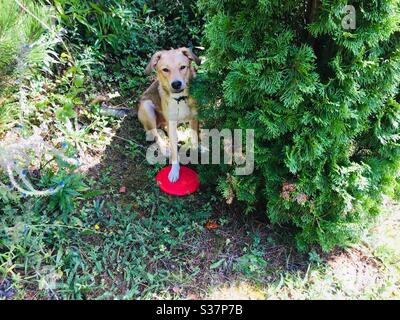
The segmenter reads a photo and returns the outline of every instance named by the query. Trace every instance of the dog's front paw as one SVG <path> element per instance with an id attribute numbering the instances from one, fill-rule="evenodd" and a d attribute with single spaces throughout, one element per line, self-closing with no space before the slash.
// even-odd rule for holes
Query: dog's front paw
<path id="1" fill-rule="evenodd" d="M 180 165 L 178 164 L 172 164 L 172 166 L 168 176 L 168 178 L 171 183 L 176 183 L 174 182 L 178 181 L 180 173 Z"/>

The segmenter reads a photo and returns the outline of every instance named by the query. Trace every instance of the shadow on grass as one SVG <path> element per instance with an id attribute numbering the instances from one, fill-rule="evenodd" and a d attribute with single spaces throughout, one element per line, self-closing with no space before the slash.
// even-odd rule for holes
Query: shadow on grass
<path id="1" fill-rule="evenodd" d="M 390 288 L 398 288 L 400 271 L 398 267 L 398 252 L 394 254 L 392 248 L 398 248 L 399 220 L 383 220 L 385 229 L 376 231 L 360 246 L 323 254 L 316 249 L 311 255 L 300 254 L 294 248 L 289 228 L 269 224 L 263 211 L 247 216 L 238 203 L 227 204 L 215 191 L 213 187 L 203 183 L 199 191 L 186 197 L 172 197 L 161 192 L 155 182 L 155 175 L 162 166 L 150 166 L 145 159 L 146 145 L 144 131 L 134 116 L 122 120 L 111 141 L 102 153 L 90 155 L 98 158 L 98 164 L 85 173 L 85 179 L 91 190 L 76 197 L 77 206 L 67 214 L 57 216 L 56 212 L 46 212 L 45 201 L 39 215 L 28 209 L 36 205 L 36 199 L 27 199 L 21 206 L 21 214 L 12 210 L 3 220 L 19 245 L 10 240 L 8 256 L 15 260 L 13 272 L 24 272 L 26 264 L 25 276 L 35 277 L 33 281 L 0 278 L 0 299 L 8 293 L 12 295 L 11 299 L 161 299 L 165 298 L 188 299 L 212 298 L 219 299 L 257 299 L 272 298 L 295 299 L 392 297 L 400 292 Z M 390 233 L 394 234 L 392 243 L 386 243 Z M 40 287 L 44 282 L 52 285 Z M 392 211 L 400 211 L 397 205 Z M 11 291 L 18 287 L 22 290 Z"/>
<path id="2" fill-rule="evenodd" d="M 135 116 L 129 116 L 122 121 L 112 141 L 103 154 L 100 164 L 90 170 L 89 175 L 95 182 L 93 188 L 100 190 L 104 194 L 96 199 L 102 206 L 100 224 L 108 230 L 112 230 L 115 236 L 101 241 L 101 246 L 106 249 L 102 255 L 112 255 L 117 251 L 120 259 L 114 262 L 99 281 L 111 282 L 113 277 L 118 278 L 117 284 L 110 294 L 138 298 L 177 297 L 193 299 L 208 296 L 210 288 L 222 286 L 237 281 L 264 284 L 279 280 L 279 272 L 303 272 L 307 271 L 308 261 L 305 255 L 300 254 L 294 250 L 287 234 L 290 230 L 269 226 L 264 214 L 245 216 L 239 204 L 228 205 L 212 188 L 203 183 L 199 191 L 192 195 L 182 198 L 165 195 L 156 187 L 155 176 L 161 166 L 150 166 L 145 159 L 146 145 L 144 131 Z M 130 260 L 133 251 L 145 261 Z M 208 227 L 210 221 L 219 226 L 215 229 Z M 91 293 L 91 297 L 99 296 L 102 290 Z M 134 277 L 139 277 L 141 281 L 133 281 Z M 135 269 L 134 263 L 141 265 Z"/>

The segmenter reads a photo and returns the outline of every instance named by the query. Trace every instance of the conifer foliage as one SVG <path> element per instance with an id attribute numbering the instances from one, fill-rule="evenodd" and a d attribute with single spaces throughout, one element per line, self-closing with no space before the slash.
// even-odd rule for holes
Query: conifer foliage
<path id="1" fill-rule="evenodd" d="M 208 18 L 205 33 L 206 56 L 203 73 L 198 75 L 195 93 L 201 105 L 201 116 L 206 128 L 255 128 L 255 172 L 249 176 L 234 176 L 232 165 L 207 168 L 209 176 L 216 176 L 215 170 L 219 170 L 218 189 L 228 198 L 233 196 L 247 205 L 247 211 L 264 210 L 273 223 L 290 223 L 297 228 L 296 240 L 299 248 L 305 249 L 314 244 L 319 244 L 325 250 L 354 241 L 369 221 L 378 214 L 383 194 L 394 193 L 400 162 L 399 134 L 400 106 L 396 99 L 400 77 L 399 24 L 399 0 L 357 0 L 353 1 L 333 0 L 246 0 L 200 0 L 200 6 Z M 346 24 L 346 5 L 354 6 L 355 12 L 355 28 Z"/>

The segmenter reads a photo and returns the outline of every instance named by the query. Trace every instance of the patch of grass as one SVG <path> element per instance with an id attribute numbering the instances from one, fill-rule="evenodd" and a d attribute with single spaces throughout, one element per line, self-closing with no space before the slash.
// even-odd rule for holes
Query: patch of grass
<path id="1" fill-rule="evenodd" d="M 264 276 L 251 277 L 248 273 L 248 266 L 254 265 L 259 267 L 265 263 L 258 263 L 256 257 L 246 255 L 237 259 L 243 275 L 235 280 L 232 285 L 221 284 L 210 288 L 206 296 L 215 299 L 231 298 L 248 299 L 398 299 L 400 295 L 399 285 L 400 281 L 400 270 L 399 266 L 400 256 L 399 246 L 400 236 L 400 214 L 399 205 L 388 200 L 385 206 L 387 213 L 381 217 L 379 222 L 366 235 L 361 245 L 341 250 L 336 250 L 329 254 L 324 254 L 313 251 L 309 254 L 308 261 L 305 256 L 300 261 L 303 267 L 295 271 L 289 267 L 290 263 L 281 263 L 280 267 L 270 266 L 277 257 L 270 258 L 266 268 L 269 272 L 270 277 Z M 257 252 L 265 252 L 266 246 L 258 246 Z M 290 254 L 285 257 L 290 260 Z M 252 270 L 258 270 L 254 266 Z"/>
<path id="2" fill-rule="evenodd" d="M 5 100 L 0 100 L 0 136 L 4 133 L 8 131 L 9 129 L 15 125 L 19 114 L 17 105 L 14 103 L 10 103 Z"/>
<path id="3" fill-rule="evenodd" d="M 53 299 L 57 298 L 94 299 L 197 299 L 201 298 L 280 299 L 351 299 L 398 298 L 398 222 L 398 206 L 388 205 L 391 211 L 373 232 L 367 236 L 363 246 L 335 251 L 328 255 L 315 250 L 308 255 L 298 254 L 286 240 L 285 233 L 290 230 L 271 228 L 266 221 L 260 221 L 240 214 L 241 207 L 223 205 L 206 189 L 186 198 L 169 197 L 159 191 L 153 180 L 158 168 L 147 166 L 140 152 L 132 156 L 131 149 L 132 141 L 141 141 L 142 132 L 135 118 L 126 118 L 119 126 L 113 139 L 105 150 L 99 165 L 91 169 L 83 180 L 90 188 L 75 200 L 77 204 L 71 214 L 64 216 L 57 211 L 37 211 L 37 199 L 28 199 L 22 204 L 4 206 L 1 224 L 5 226 L 0 258 L 0 269 L 3 279 L 10 280 L 13 298 Z M 206 222 L 211 219 L 219 225 L 217 229 L 205 229 Z M 126 192 L 120 192 L 120 185 L 126 186 Z"/>
<path id="4" fill-rule="evenodd" d="M 0 6 L 1 10 L 0 15 L 0 73 L 3 73 L 6 69 L 10 71 L 10 65 L 15 63 L 21 49 L 23 45 L 31 45 L 40 39 L 44 31 L 43 25 L 36 19 L 25 11 L 23 11 L 16 1 L 0 0 Z M 48 7 L 30 0 L 20 1 L 20 2 L 23 7 L 47 25 L 49 25 L 51 20 Z M 43 58 L 43 54 L 39 58 Z M 34 53 L 37 55 L 37 51 Z"/>
<path id="5" fill-rule="evenodd" d="M 11 279 L 15 289 L 23 292 L 31 286 L 35 288 L 37 298 L 49 297 L 50 292 L 56 297 L 81 299 L 86 298 L 151 298 L 153 294 L 168 292 L 170 288 L 180 284 L 190 282 L 191 276 L 198 271 L 185 262 L 194 240 L 202 231 L 202 226 L 211 213 L 209 207 L 196 204 L 197 210 L 190 210 L 194 204 L 195 199 L 173 201 L 163 196 L 157 190 L 153 193 L 135 193 L 131 195 L 131 204 L 122 206 L 115 202 L 117 196 L 108 200 L 100 199 L 89 201 L 64 222 L 58 217 L 48 217 L 27 211 L 34 205 L 31 200 L 21 207 L 21 211 L 11 210 L 1 220 L 4 230 L 0 261 L 3 276 Z M 50 276 L 55 278 L 54 286 L 45 278 Z"/>

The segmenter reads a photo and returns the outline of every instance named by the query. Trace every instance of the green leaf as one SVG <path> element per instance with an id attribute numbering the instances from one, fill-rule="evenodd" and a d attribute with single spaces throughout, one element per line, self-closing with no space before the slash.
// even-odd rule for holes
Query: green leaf
<path id="1" fill-rule="evenodd" d="M 221 259 L 215 262 L 210 265 L 210 269 L 216 269 L 220 267 L 225 261 L 225 259 Z"/>

